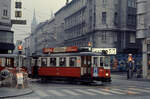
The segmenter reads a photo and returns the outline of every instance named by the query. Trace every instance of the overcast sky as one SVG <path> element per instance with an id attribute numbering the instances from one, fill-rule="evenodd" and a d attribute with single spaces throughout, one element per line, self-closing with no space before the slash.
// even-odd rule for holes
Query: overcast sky
<path id="1" fill-rule="evenodd" d="M 38 23 L 49 19 L 51 15 L 52 11 L 54 13 L 58 10 L 65 5 L 66 1 L 67 0 L 16 0 L 18 1 L 22 1 L 23 5 L 23 10 L 22 8 L 23 13 L 23 17 L 20 19 L 26 19 L 27 21 L 27 25 L 23 26 L 17 25 L 13 25 L 12 30 L 13 30 L 15 35 L 14 34 L 15 39 L 14 42 L 16 42 L 16 40 L 22 40 L 29 35 L 31 26 L 31 22 L 33 17 L 33 12 L 35 8 L 35 11 Z M 12 19 L 14 19 L 14 8 L 15 0 L 12 0 Z"/>

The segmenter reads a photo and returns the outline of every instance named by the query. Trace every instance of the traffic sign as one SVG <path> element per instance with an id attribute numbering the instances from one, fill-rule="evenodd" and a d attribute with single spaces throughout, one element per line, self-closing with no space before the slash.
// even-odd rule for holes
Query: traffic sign
<path id="1" fill-rule="evenodd" d="M 106 54 L 116 54 L 117 53 L 116 48 L 92 48 L 92 52 L 104 52 L 104 51 L 108 53 Z"/>

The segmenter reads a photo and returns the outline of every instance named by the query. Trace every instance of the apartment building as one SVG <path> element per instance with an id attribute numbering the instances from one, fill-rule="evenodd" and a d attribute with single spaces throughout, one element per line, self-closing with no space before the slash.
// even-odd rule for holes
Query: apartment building
<path id="1" fill-rule="evenodd" d="M 13 31 L 11 31 L 11 26 L 12 28 L 11 21 L 11 0 L 0 0 L 0 54 L 5 54 L 12 53 L 14 48 L 14 44 L 13 42 L 14 38 L 13 34 L 14 35 Z"/>

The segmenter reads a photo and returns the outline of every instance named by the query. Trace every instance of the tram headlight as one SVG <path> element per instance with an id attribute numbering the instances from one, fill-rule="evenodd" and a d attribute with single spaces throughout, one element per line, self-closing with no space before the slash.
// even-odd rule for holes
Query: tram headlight
<path id="1" fill-rule="evenodd" d="M 108 78 L 109 74 L 108 73 L 105 74 Z"/>

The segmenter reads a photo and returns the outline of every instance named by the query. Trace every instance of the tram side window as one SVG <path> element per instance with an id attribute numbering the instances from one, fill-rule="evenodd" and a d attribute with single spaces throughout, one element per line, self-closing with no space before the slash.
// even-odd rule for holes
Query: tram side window
<path id="1" fill-rule="evenodd" d="M 76 67 L 77 65 L 77 58 L 75 57 L 70 57 L 69 61 L 70 67 Z"/>
<path id="2" fill-rule="evenodd" d="M 98 67 L 98 57 L 94 57 L 93 60 L 93 67 Z"/>
<path id="3" fill-rule="evenodd" d="M 0 58 L 0 66 L 2 66 L 2 58 Z"/>
<path id="4" fill-rule="evenodd" d="M 56 58 L 50 58 L 50 66 L 54 66 L 55 68 L 56 64 Z"/>
<path id="5" fill-rule="evenodd" d="M 109 57 L 105 57 L 105 66 L 108 67 L 110 63 L 109 61 Z"/>
<path id="6" fill-rule="evenodd" d="M 47 59 L 45 58 L 40 59 L 42 60 L 41 63 L 42 61 L 41 65 L 42 67 L 46 67 L 47 65 Z"/>
<path id="7" fill-rule="evenodd" d="M 60 58 L 59 61 L 60 67 L 65 67 L 66 65 L 66 58 Z"/>
<path id="8" fill-rule="evenodd" d="M 104 65 L 103 57 L 100 57 L 100 66 L 103 67 Z"/>

